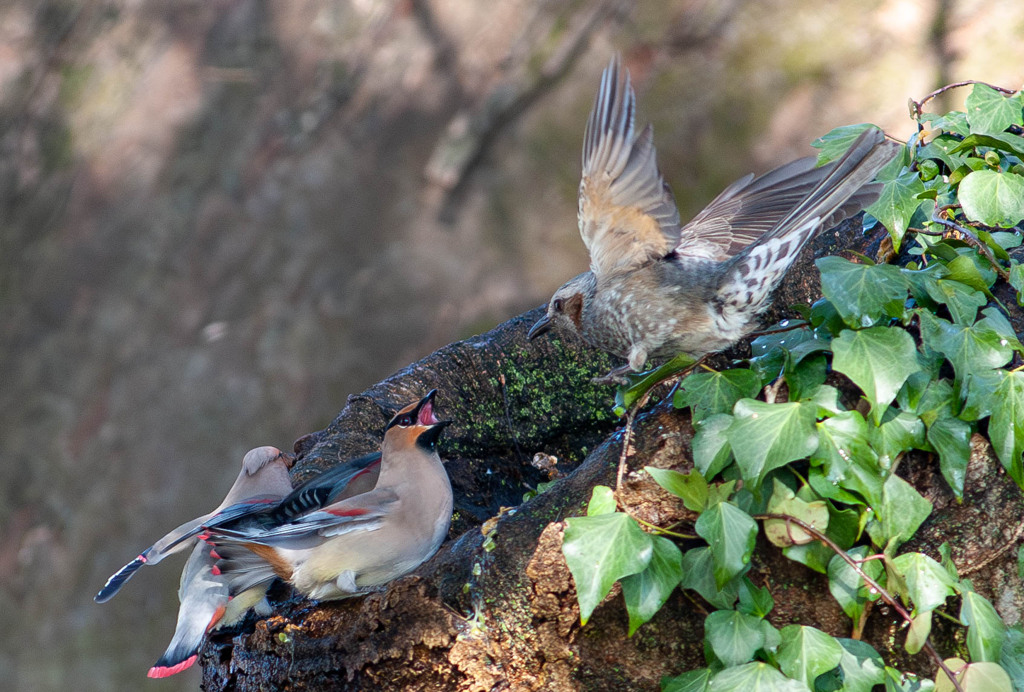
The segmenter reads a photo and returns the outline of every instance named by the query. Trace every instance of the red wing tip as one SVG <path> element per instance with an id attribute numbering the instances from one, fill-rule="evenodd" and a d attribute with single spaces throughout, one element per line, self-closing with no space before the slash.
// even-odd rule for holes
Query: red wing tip
<path id="1" fill-rule="evenodd" d="M 353 509 L 348 509 L 334 510 L 326 509 L 325 512 L 332 515 L 342 517 L 363 515 L 369 513 L 369 510 L 364 508 L 355 508 Z"/>
<path id="2" fill-rule="evenodd" d="M 215 565 L 211 567 L 211 574 L 215 576 L 219 576 L 223 573 L 222 572 L 218 566 Z"/>
<path id="3" fill-rule="evenodd" d="M 171 676 L 181 672 L 187 669 L 193 665 L 197 659 L 197 654 L 194 654 L 187 659 L 173 666 L 154 666 L 147 672 L 147 677 L 152 678 L 163 678 Z"/>

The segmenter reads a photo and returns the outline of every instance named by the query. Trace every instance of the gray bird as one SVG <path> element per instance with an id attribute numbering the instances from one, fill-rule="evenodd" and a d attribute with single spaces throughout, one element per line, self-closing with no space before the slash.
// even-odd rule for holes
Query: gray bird
<path id="1" fill-rule="evenodd" d="M 650 124 L 634 138 L 635 97 L 628 73 L 616 54 L 603 74 L 600 89 L 585 129 L 578 215 L 580 233 L 590 255 L 590 270 L 569 280 L 552 295 L 546 314 L 528 331 L 530 340 L 554 328 L 578 334 L 589 344 L 629 361 L 595 382 L 624 382 L 627 371 L 641 371 L 648 359 L 687 353 L 697 358 L 728 347 L 757 327 L 757 316 L 769 306 L 770 296 L 810 238 L 876 201 L 882 185 L 870 182 L 899 149 L 874 128 L 864 131 L 839 160 L 816 169 L 814 157 L 797 160 L 758 177 L 748 175 L 729 186 L 689 223 L 682 227 L 673 197 L 658 169 Z"/>
<path id="2" fill-rule="evenodd" d="M 281 503 L 281 510 L 269 525 L 251 524 L 236 528 L 226 524 L 210 528 L 209 540 L 224 559 L 216 564 L 231 581 L 231 592 L 244 591 L 280 576 L 303 594 L 319 601 L 353 596 L 407 574 L 434 555 L 447 535 L 453 508 L 453 497 L 449 479 L 435 448 L 442 429 L 451 422 L 436 419 L 433 402 L 436 391 L 431 391 L 423 399 L 400 410 L 387 426 L 381 448 L 378 479 L 372 489 L 350 496 L 335 492 L 342 484 L 330 481 L 331 492 L 320 493 L 321 480 L 319 476 L 304 490 L 297 489 Z"/>

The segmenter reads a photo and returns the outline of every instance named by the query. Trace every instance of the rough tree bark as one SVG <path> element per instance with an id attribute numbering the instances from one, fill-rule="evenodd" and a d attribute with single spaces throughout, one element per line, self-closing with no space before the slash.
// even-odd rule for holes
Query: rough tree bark
<path id="1" fill-rule="evenodd" d="M 298 440 L 297 479 L 305 478 L 345 457 L 375 449 L 390 413 L 436 386 L 440 414 L 456 420 L 440 444 L 457 498 L 449 542 L 417 572 L 367 596 L 321 605 L 300 599 L 282 600 L 273 616 L 248 623 L 242 630 L 214 635 L 201 652 L 207 691 L 272 689 L 393 690 L 655 690 L 661 677 L 703 666 L 703 617 L 710 608 L 694 593 L 677 591 L 659 614 L 632 638 L 626 638 L 626 615 L 617 587 L 581 628 L 573 583 L 560 550 L 564 517 L 581 513 L 595 483 L 614 484 L 623 432 L 610 412 L 611 389 L 591 386 L 590 378 L 608 370 L 610 359 L 575 340 L 553 338 L 527 342 L 525 332 L 540 313 L 538 308 L 478 337 L 447 346 L 353 398 L 328 428 Z M 1024 496 L 1002 472 L 985 438 L 975 435 L 964 503 L 957 504 L 929 455 L 910 455 L 899 471 L 933 502 L 936 509 L 907 550 L 921 550 L 937 558 L 937 546 L 948 540 L 959 569 L 1011 624 L 1023 620 L 1024 588 L 1017 576 L 1016 547 L 1024 537 Z M 690 467 L 690 416 L 662 402 L 636 418 L 623 496 L 632 514 L 661 526 L 696 518 L 638 469 Z M 776 606 L 769 618 L 777 627 L 794 622 L 814 625 L 836 636 L 849 636 L 849 621 L 828 593 L 826 580 L 761 540 L 755 553 L 752 580 L 770 586 Z M 788 306 L 818 298 L 818 275 L 812 259 L 846 249 L 875 253 L 882 234 L 862 235 L 858 219 L 820 236 L 787 277 L 765 322 L 789 315 Z M 928 675 L 932 662 L 902 653 L 901 622 L 882 606 L 870 615 L 866 639 L 896 665 Z M 536 451 L 556 456 L 563 479 L 524 504 L 521 495 L 546 477 L 529 463 Z M 937 619 L 933 636 L 940 652 L 953 655 L 959 646 L 952 630 Z M 742 343 L 734 353 L 716 356 L 722 365 L 747 347 Z M 479 525 L 497 515 L 486 538 Z M 1019 334 L 1024 330 L 1018 314 L 1013 323 Z"/>

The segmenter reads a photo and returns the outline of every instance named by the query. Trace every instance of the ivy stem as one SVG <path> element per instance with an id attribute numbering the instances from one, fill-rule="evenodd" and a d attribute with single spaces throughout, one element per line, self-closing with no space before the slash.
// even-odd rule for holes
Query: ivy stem
<path id="1" fill-rule="evenodd" d="M 634 404 L 627 412 L 622 445 L 617 472 L 615 493 L 617 500 L 619 495 L 625 470 L 628 453 L 633 431 L 633 424 L 636 413 L 647 403 L 652 389 L 648 389 Z"/>
<path id="2" fill-rule="evenodd" d="M 859 562 L 848 555 L 846 551 L 820 531 L 811 525 L 795 517 L 784 514 L 767 513 L 752 516 L 754 519 L 761 520 L 772 519 L 785 521 L 787 525 L 795 524 L 830 548 L 854 570 L 868 586 L 872 589 L 910 625 L 913 619 L 909 612 L 890 594 L 884 589 L 861 568 Z M 926 639 L 924 643 L 924 649 L 938 666 L 949 678 L 957 692 L 965 692 L 954 674 L 944 662 L 930 640 Z"/>
<path id="3" fill-rule="evenodd" d="M 1015 91 L 976 80 L 966 80 L 946 85 L 930 93 L 919 101 L 911 100 L 916 121 L 922 114 L 924 106 L 927 102 L 952 89 L 975 84 L 980 84 L 1006 94 L 1012 94 L 1016 93 Z"/>
<path id="4" fill-rule="evenodd" d="M 955 208 L 959 207 L 959 205 L 947 205 L 940 207 L 935 207 L 931 219 L 934 222 L 953 229 L 961 233 L 968 238 L 971 242 L 985 257 L 997 273 L 1004 281 L 1009 282 L 1009 272 L 1002 267 L 997 261 L 990 248 L 977 237 L 973 230 L 958 223 L 950 218 L 946 218 L 943 213 Z"/>
<path id="5" fill-rule="evenodd" d="M 629 511 L 628 508 L 622 507 L 623 511 L 635 521 L 660 535 L 667 535 L 682 539 L 693 540 L 698 539 L 700 536 L 679 533 L 655 525 L 645 521 L 636 516 Z"/>

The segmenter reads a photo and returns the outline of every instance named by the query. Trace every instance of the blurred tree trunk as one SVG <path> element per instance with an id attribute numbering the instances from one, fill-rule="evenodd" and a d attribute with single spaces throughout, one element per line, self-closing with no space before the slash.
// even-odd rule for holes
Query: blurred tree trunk
<path id="1" fill-rule="evenodd" d="M 711 608 L 693 593 L 677 591 L 659 614 L 632 638 L 626 638 L 627 617 L 617 587 L 582 628 L 573 583 L 560 549 L 564 517 L 582 513 L 595 483 L 614 485 L 623 434 L 609 413 L 612 389 L 592 387 L 589 378 L 607 371 L 610 359 L 578 342 L 553 338 L 527 342 L 525 332 L 541 312 L 535 309 L 477 338 L 450 345 L 353 398 L 329 428 L 299 440 L 301 478 L 344 457 L 376 448 L 382 426 L 394 410 L 437 386 L 439 414 L 456 421 L 440 446 L 457 496 L 451 539 L 434 558 L 415 573 L 365 597 L 320 605 L 296 598 L 279 605 L 276 614 L 234 634 L 216 634 L 203 650 L 204 688 L 209 691 L 270 689 L 481 690 L 656 690 L 661 677 L 703 666 L 703 618 Z M 965 501 L 958 505 L 928 455 L 911 455 L 899 469 L 937 508 L 909 548 L 932 553 L 947 540 L 960 570 L 1002 610 L 1024 606 L 1024 587 L 1016 577 L 1016 551 L 1002 549 L 1024 522 L 1024 502 L 1018 489 L 1001 473 L 986 440 L 975 435 Z M 692 519 L 680 502 L 660 489 L 640 468 L 690 468 L 690 416 L 663 401 L 636 418 L 622 497 L 634 515 L 661 526 Z M 777 605 L 769 618 L 778 627 L 793 622 L 814 625 L 835 636 L 849 636 L 850 623 L 827 591 L 827 580 L 760 540 L 750 578 L 769 587 Z M 818 290 L 813 258 L 845 247 L 873 254 L 882 236 L 860 234 L 859 218 L 821 236 L 785 280 L 768 321 L 788 315 L 787 305 L 815 300 Z M 902 652 L 901 622 L 882 607 L 869 617 L 866 639 L 896 666 L 930 675 L 933 664 L 923 656 L 911 657 Z M 565 477 L 541 494 L 520 505 L 522 491 L 545 478 L 528 463 L 537 451 L 556 456 Z M 952 652 L 952 631 L 937 620 L 933 636 L 940 651 Z M 486 538 L 478 525 L 499 513 Z"/>

